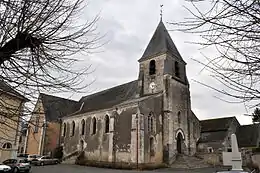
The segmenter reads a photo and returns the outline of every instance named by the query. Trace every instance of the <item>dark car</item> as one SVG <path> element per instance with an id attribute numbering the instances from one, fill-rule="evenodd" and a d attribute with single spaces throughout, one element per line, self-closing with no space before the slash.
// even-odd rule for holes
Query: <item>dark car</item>
<path id="1" fill-rule="evenodd" d="M 17 157 L 22 158 L 28 158 L 29 154 L 25 154 L 21 153 L 22 154 L 18 154 Z"/>
<path id="2" fill-rule="evenodd" d="M 27 159 L 22 159 L 16 158 L 18 159 L 9 159 L 4 161 L 3 164 L 10 166 L 13 173 L 22 172 L 29 173 L 31 169 L 31 166 Z"/>

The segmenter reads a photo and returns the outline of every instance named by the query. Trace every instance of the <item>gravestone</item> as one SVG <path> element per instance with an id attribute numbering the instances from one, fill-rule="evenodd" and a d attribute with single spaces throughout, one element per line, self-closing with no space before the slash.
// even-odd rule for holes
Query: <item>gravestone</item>
<path id="1" fill-rule="evenodd" d="M 231 171 L 227 171 L 219 172 L 220 173 L 230 173 L 234 172 L 239 173 L 248 173 L 244 171 L 243 172 L 242 165 L 242 161 L 241 152 L 239 152 L 238 146 L 237 139 L 235 134 L 232 134 L 231 137 L 231 145 L 232 151 L 230 152 L 223 152 L 223 165 L 226 166 L 232 166 L 232 170 Z"/>

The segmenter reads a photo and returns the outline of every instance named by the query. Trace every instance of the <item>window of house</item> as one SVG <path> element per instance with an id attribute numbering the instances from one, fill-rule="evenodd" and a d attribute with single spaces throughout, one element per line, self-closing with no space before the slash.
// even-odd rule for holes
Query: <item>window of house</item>
<path id="1" fill-rule="evenodd" d="M 109 116 L 107 114 L 105 117 L 105 133 L 109 133 Z"/>
<path id="2" fill-rule="evenodd" d="M 179 64 L 176 60 L 175 63 L 175 76 L 179 78 L 180 76 L 180 71 Z"/>
<path id="3" fill-rule="evenodd" d="M 63 123 L 63 136 L 66 136 L 66 123 Z"/>
<path id="4" fill-rule="evenodd" d="M 154 118 L 152 113 L 150 113 L 148 117 L 148 132 L 153 132 L 154 131 L 154 127 L 153 129 L 154 125 Z"/>
<path id="5" fill-rule="evenodd" d="M 85 122 L 84 118 L 81 122 L 81 135 L 84 135 L 85 133 Z"/>
<path id="6" fill-rule="evenodd" d="M 11 149 L 12 148 L 12 144 L 8 142 L 6 143 L 4 143 L 2 147 L 4 149 Z"/>
<path id="7" fill-rule="evenodd" d="M 151 60 L 149 64 L 149 75 L 152 75 L 156 73 L 156 64 L 155 60 Z"/>
<path id="8" fill-rule="evenodd" d="M 181 123 L 181 119 L 180 110 L 177 114 L 178 122 L 179 125 Z"/>
<path id="9" fill-rule="evenodd" d="M 232 152 L 232 148 L 227 148 L 227 152 Z"/>
<path id="10" fill-rule="evenodd" d="M 21 149 L 20 153 L 23 153 L 24 151 L 24 147 L 21 147 Z"/>
<path id="11" fill-rule="evenodd" d="M 208 149 L 208 153 L 213 153 L 213 148 L 211 147 L 206 148 Z"/>
<path id="12" fill-rule="evenodd" d="M 75 122 L 73 120 L 72 125 L 72 129 L 71 136 L 74 136 L 75 134 Z"/>
<path id="13" fill-rule="evenodd" d="M 35 124 L 34 133 L 38 133 L 39 125 L 39 121 L 40 117 L 38 116 L 36 116 L 36 120 Z"/>
<path id="14" fill-rule="evenodd" d="M 96 120 L 95 116 L 92 120 L 92 135 L 96 134 L 96 129 L 97 123 L 96 125 Z"/>
<path id="15" fill-rule="evenodd" d="M 155 155 L 154 142 L 154 138 L 152 137 L 150 137 L 150 156 L 154 156 Z"/>

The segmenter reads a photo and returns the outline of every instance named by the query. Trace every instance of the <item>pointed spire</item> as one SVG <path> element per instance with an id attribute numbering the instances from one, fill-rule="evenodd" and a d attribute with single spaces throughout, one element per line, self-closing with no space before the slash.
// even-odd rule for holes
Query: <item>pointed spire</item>
<path id="1" fill-rule="evenodd" d="M 161 19 L 149 43 L 142 56 L 138 61 L 140 62 L 144 60 L 146 60 L 158 55 L 165 53 L 169 53 L 175 57 L 176 58 L 183 61 L 181 56 L 178 51 L 167 30 L 162 20 Z"/>

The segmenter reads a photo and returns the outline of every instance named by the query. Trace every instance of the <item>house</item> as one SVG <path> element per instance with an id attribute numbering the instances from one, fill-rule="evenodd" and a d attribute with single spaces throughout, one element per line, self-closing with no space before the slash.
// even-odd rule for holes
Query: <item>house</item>
<path id="1" fill-rule="evenodd" d="M 18 143 L 20 131 L 21 127 L 20 124 L 24 117 L 23 116 L 24 104 L 29 100 L 22 95 L 4 81 L 0 81 L 0 112 L 1 110 L 0 117 L 0 127 L 1 125 L 0 134 L 0 162 L 6 159 L 16 157 L 18 148 Z"/>
<path id="2" fill-rule="evenodd" d="M 199 139 L 197 144 L 198 146 L 198 152 L 205 153 L 211 153 L 216 152 L 229 151 L 231 147 L 231 139 L 230 141 L 231 134 L 236 133 L 237 130 L 240 125 L 241 124 L 237 121 L 236 117 L 224 117 L 226 118 L 221 118 L 209 119 L 200 121 L 201 129 L 200 139 Z"/>
<path id="3" fill-rule="evenodd" d="M 77 108 L 76 101 L 71 100 L 58 97 L 41 93 L 40 92 L 38 99 L 36 103 L 31 117 L 29 123 L 28 127 L 26 151 L 28 154 L 51 155 L 55 148 L 59 146 L 60 140 L 60 126 L 61 118 L 66 115 L 72 113 Z"/>
<path id="4" fill-rule="evenodd" d="M 250 149 L 260 147 L 260 124 L 253 124 L 249 125 L 244 125 L 239 127 L 236 133 L 237 137 L 238 143 L 239 148 Z"/>
<path id="5" fill-rule="evenodd" d="M 61 145 L 63 146 L 64 158 L 69 158 L 79 151 L 84 158 L 84 164 L 88 164 L 118 166 L 134 167 L 137 165 L 141 166 L 152 165 L 154 166 L 166 163 L 171 164 L 176 158 L 177 154 L 195 155 L 196 149 L 196 143 L 200 136 L 199 121 L 191 109 L 191 105 L 189 85 L 186 73 L 186 63 L 180 54 L 172 40 L 163 22 L 160 21 L 156 30 L 142 56 L 138 61 L 139 65 L 139 74 L 136 80 L 90 95 L 81 98 L 78 103 L 78 110 L 62 118 L 62 130 L 61 135 L 63 139 Z"/>

